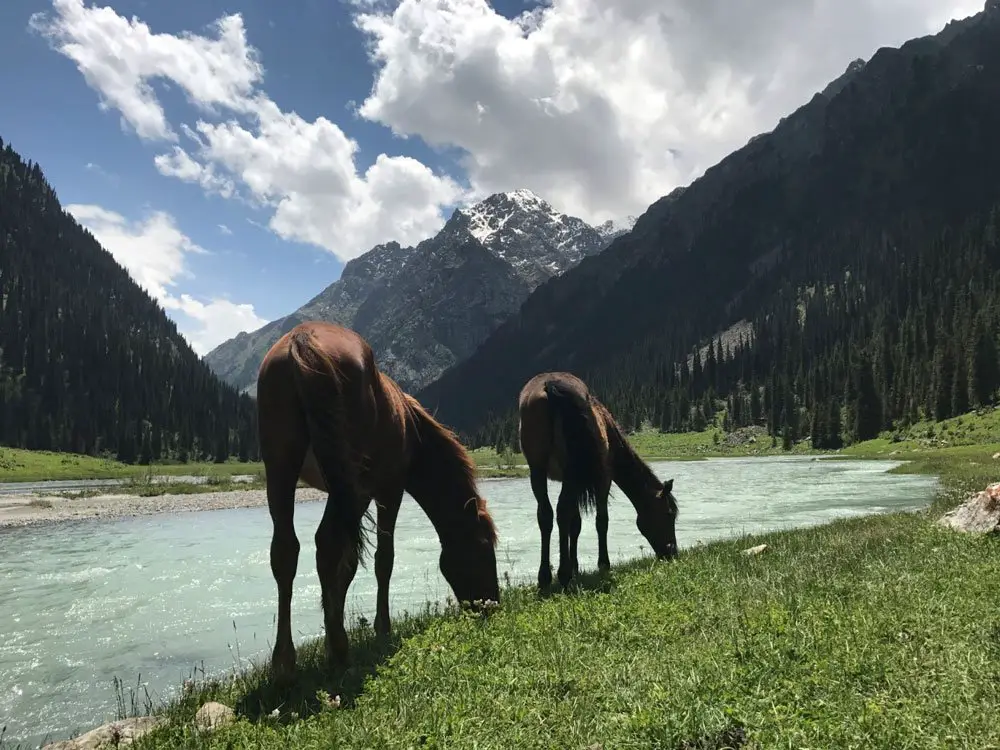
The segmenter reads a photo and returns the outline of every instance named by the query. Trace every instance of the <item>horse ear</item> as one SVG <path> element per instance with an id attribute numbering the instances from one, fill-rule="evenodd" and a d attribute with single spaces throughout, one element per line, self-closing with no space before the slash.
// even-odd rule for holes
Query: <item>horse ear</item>
<path id="1" fill-rule="evenodd" d="M 674 479 L 673 478 L 666 480 L 663 484 L 663 489 L 666 494 L 672 492 L 673 482 L 674 484 Z"/>

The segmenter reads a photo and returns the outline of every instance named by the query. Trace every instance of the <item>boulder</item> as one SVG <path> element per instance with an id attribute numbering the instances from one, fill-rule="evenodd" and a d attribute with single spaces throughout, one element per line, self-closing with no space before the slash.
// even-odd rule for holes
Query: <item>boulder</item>
<path id="1" fill-rule="evenodd" d="M 964 532 L 995 534 L 1000 533 L 1000 483 L 995 483 L 971 497 L 961 505 L 945 514 L 939 521 L 941 525 Z"/>
<path id="2" fill-rule="evenodd" d="M 212 730 L 230 723 L 236 718 L 233 709 L 226 705 L 214 701 L 210 701 L 201 706 L 197 712 L 195 718 L 195 723 L 198 729 L 207 731 Z"/>
<path id="3" fill-rule="evenodd" d="M 50 743 L 44 746 L 41 750 L 96 750 L 103 747 L 119 747 L 130 744 L 136 739 L 148 733 L 163 721 L 162 717 L 147 716 L 132 718 L 111 722 L 91 730 L 73 739 Z"/>

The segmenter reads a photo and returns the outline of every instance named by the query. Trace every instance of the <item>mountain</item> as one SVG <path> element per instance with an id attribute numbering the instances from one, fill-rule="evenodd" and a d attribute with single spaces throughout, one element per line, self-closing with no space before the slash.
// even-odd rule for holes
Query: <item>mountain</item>
<path id="1" fill-rule="evenodd" d="M 64 210 L 37 163 L 28 162 L 0 140 L 0 446 L 112 455 L 128 463 L 166 458 L 223 460 L 233 455 L 255 460 L 258 454 L 254 401 L 221 382 L 198 357 L 155 301 L 135 283 L 106 250 Z"/>
<path id="2" fill-rule="evenodd" d="M 478 344 L 514 312 L 536 287 L 602 250 L 611 241 L 628 231 L 634 218 L 593 228 L 578 218 L 559 213 L 534 193 L 524 189 L 494 194 L 467 208 L 457 209 L 438 235 L 406 249 L 395 243 L 380 245 L 346 264 L 341 277 L 300 309 L 251 333 L 242 333 L 212 350 L 204 359 L 216 374 L 237 388 L 254 394 L 258 367 L 270 346 L 286 331 L 305 319 L 323 319 L 353 328 L 369 340 L 382 366 L 407 389 L 415 389 L 429 382 L 473 352 Z"/>
<path id="3" fill-rule="evenodd" d="M 304 321 L 317 319 L 341 322 L 352 322 L 360 306 L 380 283 L 388 283 L 401 272 L 415 248 L 404 248 L 394 242 L 378 246 L 346 264 L 339 279 L 293 313 L 283 318 L 273 321 L 250 333 L 243 332 L 217 346 L 203 358 L 216 375 L 239 390 L 255 394 L 258 369 L 269 348 L 285 333 Z"/>
<path id="4" fill-rule="evenodd" d="M 722 409 L 728 426 L 763 425 L 788 443 L 808 436 L 827 445 L 924 415 L 936 418 L 996 399 L 1000 290 L 997 226 L 1000 215 L 1000 112 L 1000 2 L 992 0 L 983 12 L 897 48 L 880 48 L 868 62 L 853 61 L 843 75 L 768 132 L 755 137 L 690 184 L 658 200 L 610 247 L 542 286 L 470 356 L 416 395 L 473 444 L 510 444 L 516 440 L 516 397 L 525 380 L 541 370 L 567 369 L 583 375 L 629 428 L 647 422 L 672 431 L 703 427 Z"/>

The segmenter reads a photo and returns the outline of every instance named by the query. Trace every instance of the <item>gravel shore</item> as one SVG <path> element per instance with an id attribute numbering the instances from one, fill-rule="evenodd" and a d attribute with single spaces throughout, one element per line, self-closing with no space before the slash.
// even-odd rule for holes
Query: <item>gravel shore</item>
<path id="1" fill-rule="evenodd" d="M 125 494 L 106 494 L 89 497 L 71 498 L 36 494 L 8 495 L 0 497 L 0 528 L 51 522 L 97 518 L 108 519 L 176 512 L 214 510 L 266 506 L 266 492 L 262 490 L 236 490 L 228 491 L 143 497 Z M 299 488 L 296 493 L 297 503 L 324 499 L 326 494 L 311 488 Z"/>

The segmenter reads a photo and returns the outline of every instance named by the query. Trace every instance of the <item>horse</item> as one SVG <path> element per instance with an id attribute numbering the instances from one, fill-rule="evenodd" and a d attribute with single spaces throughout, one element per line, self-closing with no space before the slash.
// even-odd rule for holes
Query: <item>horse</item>
<path id="1" fill-rule="evenodd" d="M 550 541 L 554 514 L 548 496 L 547 478 L 563 483 L 555 510 L 559 531 L 559 582 L 565 588 L 578 572 L 577 542 L 582 526 L 581 513 L 596 508 L 596 525 L 599 546 L 598 561 L 599 570 L 606 573 L 610 568 L 607 544 L 608 498 L 612 482 L 618 485 L 632 503 L 637 513 L 637 527 L 651 545 L 658 559 L 674 559 L 678 555 L 675 528 L 678 506 L 672 493 L 673 478 L 661 482 L 631 446 L 611 413 L 590 391 L 580 378 L 568 372 L 544 372 L 527 380 L 519 395 L 519 443 L 529 468 L 531 488 L 537 502 L 537 520 L 541 536 L 541 558 L 537 585 L 544 590 L 551 586 Z"/>
<path id="2" fill-rule="evenodd" d="M 435 420 L 417 401 L 377 367 L 371 347 L 360 334 L 336 324 L 308 320 L 287 331 L 268 351 L 259 368 L 257 391 L 258 432 L 265 471 L 267 500 L 273 528 L 269 558 L 278 593 L 277 636 L 271 659 L 272 673 L 285 678 L 295 671 L 296 654 L 291 635 L 290 606 L 300 547 L 293 525 L 295 491 L 299 481 L 328 494 L 320 525 L 315 533 L 317 570 L 320 582 L 325 631 L 325 655 L 329 667 L 347 666 L 348 638 L 343 623 L 346 594 L 368 545 L 362 521 L 373 498 L 377 509 L 377 543 L 374 560 L 377 583 L 375 633 L 384 636 L 390 633 L 388 588 L 393 566 L 395 525 L 404 492 L 411 495 L 431 521 L 441 543 L 440 569 L 459 602 L 480 609 L 485 601 L 500 602 L 496 558 L 497 531 L 486 504 L 477 489 L 475 466 L 454 433 Z"/>

